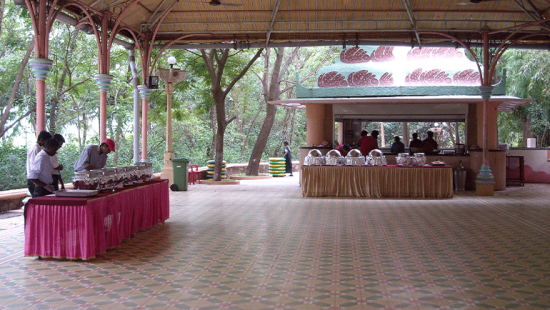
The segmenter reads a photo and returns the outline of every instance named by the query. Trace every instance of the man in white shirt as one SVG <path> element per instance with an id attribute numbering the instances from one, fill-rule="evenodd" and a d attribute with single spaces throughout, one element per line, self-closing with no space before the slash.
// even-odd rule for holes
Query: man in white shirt
<path id="1" fill-rule="evenodd" d="M 64 168 L 64 166 L 58 162 L 57 158 L 57 154 L 50 157 L 50 159 L 51 163 L 54 168 L 52 176 L 53 180 L 53 184 L 56 192 L 59 188 L 61 185 L 61 189 L 65 189 L 61 175 L 61 172 Z M 53 135 L 52 139 L 56 139 L 59 143 L 59 148 L 61 148 L 65 142 L 64 138 L 61 134 L 57 133 Z"/>
<path id="2" fill-rule="evenodd" d="M 31 165 L 32 165 L 36 156 L 42 149 L 45 144 L 52 136 L 48 131 L 44 130 L 39 133 L 36 143 L 28 150 L 27 155 L 26 167 L 27 177 L 27 183 L 29 194 L 33 195 L 35 185 L 29 179 L 29 174 L 31 169 Z"/>
<path id="3" fill-rule="evenodd" d="M 46 142 L 43 150 L 40 151 L 36 156 L 33 162 L 27 179 L 35 185 L 32 195 L 33 198 L 43 196 L 50 194 L 54 191 L 53 180 L 52 176 L 54 168 L 50 161 L 50 157 L 56 154 L 56 153 L 59 148 L 59 143 L 56 139 L 51 139 Z"/>

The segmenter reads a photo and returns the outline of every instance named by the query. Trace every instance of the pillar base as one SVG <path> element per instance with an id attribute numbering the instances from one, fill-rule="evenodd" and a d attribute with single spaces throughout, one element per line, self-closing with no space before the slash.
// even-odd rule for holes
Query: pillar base
<path id="1" fill-rule="evenodd" d="M 174 158 L 174 154 L 172 152 L 168 152 L 164 154 L 164 167 L 162 168 L 161 175 L 161 179 L 168 179 L 169 181 L 169 185 L 173 184 L 174 183 L 173 170 L 173 164 L 171 160 L 169 159 Z"/>
<path id="2" fill-rule="evenodd" d="M 476 195 L 479 196 L 494 196 L 494 184 L 476 184 Z"/>

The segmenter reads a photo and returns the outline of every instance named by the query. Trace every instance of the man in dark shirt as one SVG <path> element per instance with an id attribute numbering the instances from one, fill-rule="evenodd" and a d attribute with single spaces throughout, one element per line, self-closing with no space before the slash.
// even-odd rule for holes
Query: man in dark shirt
<path id="1" fill-rule="evenodd" d="M 438 148 L 438 144 L 433 138 L 434 133 L 432 131 L 428 131 L 427 133 L 428 137 L 422 141 L 422 145 L 425 154 L 436 154 L 439 152 Z"/>
<path id="2" fill-rule="evenodd" d="M 413 140 L 411 140 L 409 146 L 411 155 L 412 154 L 419 152 L 423 152 L 422 141 L 423 140 L 418 139 L 418 133 L 414 133 L 412 134 Z"/>
<path id="3" fill-rule="evenodd" d="M 404 153 L 405 151 L 405 147 L 403 143 L 400 140 L 399 136 L 395 136 L 394 141 L 395 141 L 392 145 L 390 151 L 392 152 L 390 153 L 397 154 Z"/>

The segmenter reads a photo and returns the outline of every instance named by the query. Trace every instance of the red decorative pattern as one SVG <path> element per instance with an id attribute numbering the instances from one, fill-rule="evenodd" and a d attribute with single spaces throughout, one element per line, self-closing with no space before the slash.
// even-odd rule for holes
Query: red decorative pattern
<path id="1" fill-rule="evenodd" d="M 385 72 L 380 79 L 380 86 L 392 86 L 394 83 L 393 77 L 391 73 Z"/>
<path id="2" fill-rule="evenodd" d="M 357 47 L 346 49 L 341 52 L 340 57 L 341 62 L 349 64 L 358 63 L 366 63 L 370 61 L 377 62 L 386 62 L 394 60 L 395 58 L 393 54 L 393 47 L 389 46 L 380 46 L 369 56 L 367 52 L 361 48 Z"/>
<path id="3" fill-rule="evenodd" d="M 395 58 L 393 54 L 393 51 L 394 47 L 392 46 L 380 46 L 373 52 L 371 56 L 371 60 L 374 62 L 386 62 L 393 61 Z"/>
<path id="4" fill-rule="evenodd" d="M 460 72 L 457 72 L 453 77 L 453 84 L 458 85 L 479 85 L 481 84 L 479 72 L 476 71 L 472 69 L 468 69 Z"/>
<path id="5" fill-rule="evenodd" d="M 341 74 L 335 71 L 330 71 L 332 72 L 325 73 L 320 75 L 318 79 L 318 86 L 321 87 L 347 87 L 348 83 L 345 81 L 345 77 Z"/>
<path id="6" fill-rule="evenodd" d="M 465 57 L 464 53 L 461 50 L 453 48 L 423 48 L 421 49 L 417 47 L 410 50 L 407 54 L 407 60 L 411 61 L 414 60 L 423 60 L 437 58 L 443 58 L 448 59 L 457 58 L 461 58 Z"/>
<path id="7" fill-rule="evenodd" d="M 405 83 L 408 85 L 479 85 L 479 73 L 471 69 L 466 70 L 456 73 L 453 77 L 453 79 L 450 78 L 448 73 L 439 69 L 435 69 L 428 71 L 423 72 L 421 68 L 415 70 L 411 73 L 405 78 Z"/>
<path id="8" fill-rule="evenodd" d="M 365 87 L 378 86 L 379 82 L 375 75 L 367 70 L 361 70 L 361 71 L 350 73 L 348 76 L 348 84 L 353 87 L 356 86 L 361 86 Z"/>
<path id="9" fill-rule="evenodd" d="M 370 61 L 370 57 L 367 52 L 362 49 L 358 47 L 354 47 L 349 49 L 345 49 L 341 52 L 340 57 L 341 62 L 350 64 L 357 63 L 365 63 Z"/>

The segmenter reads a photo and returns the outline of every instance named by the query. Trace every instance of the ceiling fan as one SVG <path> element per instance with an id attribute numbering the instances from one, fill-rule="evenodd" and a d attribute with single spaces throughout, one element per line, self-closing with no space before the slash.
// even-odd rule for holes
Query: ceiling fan
<path id="1" fill-rule="evenodd" d="M 208 5 L 215 6 L 221 6 L 219 5 L 228 6 L 241 6 L 244 4 L 239 4 L 227 2 L 222 2 L 219 0 L 212 0 L 206 3 L 210 4 Z"/>

